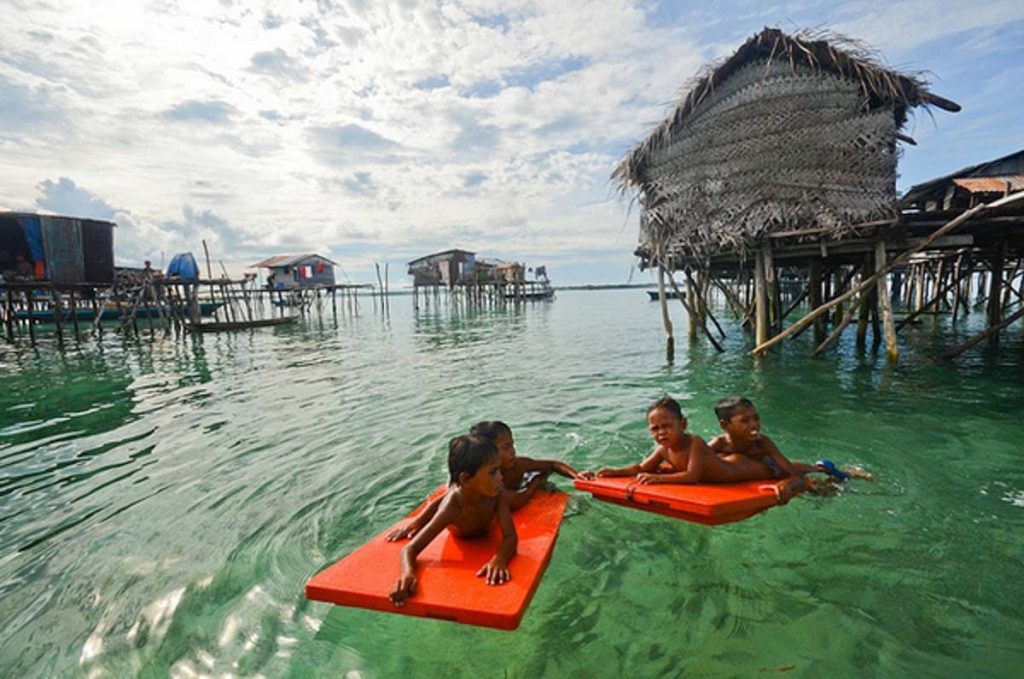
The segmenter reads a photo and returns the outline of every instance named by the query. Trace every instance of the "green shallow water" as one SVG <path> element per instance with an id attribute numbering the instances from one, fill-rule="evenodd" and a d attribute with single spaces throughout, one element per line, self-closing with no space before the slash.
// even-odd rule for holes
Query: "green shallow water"
<path id="1" fill-rule="evenodd" d="M 515 310 L 413 312 L 410 298 L 395 298 L 386 318 L 364 301 L 361 314 L 248 333 L 125 342 L 111 335 L 72 349 L 0 345 L 0 672 L 3 676 L 248 675 L 279 676 L 751 676 L 787 670 L 790 676 L 1017 676 L 1024 657 L 1024 548 L 1024 473 L 1019 442 L 1024 389 L 1020 329 L 1013 329 L 998 352 L 980 348 L 952 365 L 932 359 L 982 320 L 976 315 L 955 335 L 942 318 L 907 329 L 900 366 L 891 369 L 877 352 L 857 352 L 851 339 L 825 358 L 808 359 L 809 337 L 757 362 L 744 355 L 734 325 L 724 355 L 688 342 L 676 304 L 677 357 L 665 362 L 658 309 L 640 290 L 558 293 L 556 300 Z M 397 520 L 444 479 L 446 440 L 482 418 L 509 421 L 521 455 L 563 458 L 579 468 L 633 462 L 650 448 L 642 416 L 647 403 L 666 392 L 680 399 L 694 431 L 708 439 L 718 428 L 711 408 L 719 396 L 744 393 L 758 403 L 767 432 L 792 459 L 830 458 L 873 471 L 878 482 L 853 484 L 837 498 L 802 498 L 738 524 L 708 528 L 572 496 L 550 567 L 518 631 L 511 633 L 306 602 L 304 580 Z"/>

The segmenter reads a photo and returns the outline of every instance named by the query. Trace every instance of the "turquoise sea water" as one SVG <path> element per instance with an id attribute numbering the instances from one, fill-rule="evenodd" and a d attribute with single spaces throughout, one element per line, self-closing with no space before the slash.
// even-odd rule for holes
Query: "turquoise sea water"
<path id="1" fill-rule="evenodd" d="M 999 352 L 980 347 L 952 365 L 934 358 L 970 329 L 948 330 L 948 319 L 928 320 L 901 333 L 902 362 L 886 367 L 883 352 L 858 352 L 851 339 L 823 358 L 808 359 L 810 337 L 756 362 L 740 351 L 745 341 L 730 321 L 725 355 L 689 341 L 676 303 L 677 356 L 666 362 L 658 309 L 641 290 L 559 292 L 555 301 L 499 310 L 413 310 L 411 298 L 396 297 L 385 317 L 364 300 L 360 314 L 309 320 L 293 327 L 226 335 L 126 341 L 113 334 L 61 350 L 51 341 L 0 348 L 0 676 L 513 676 L 763 676 L 1018 676 L 1024 657 L 1024 459 L 1019 444 L 1024 390 L 1021 330 L 1012 329 Z M 646 404 L 665 393 L 678 397 L 695 432 L 709 439 L 717 431 L 712 405 L 721 395 L 748 394 L 759 406 L 766 431 L 792 459 L 809 461 L 824 456 L 874 472 L 877 483 L 855 482 L 837 498 L 804 497 L 740 523 L 711 528 L 613 506 L 574 493 L 550 566 L 519 630 L 512 633 L 306 602 L 305 579 L 400 518 L 444 479 L 446 441 L 480 419 L 501 418 L 512 425 L 520 455 L 561 458 L 582 469 L 632 462 L 650 449 L 643 419 Z"/>

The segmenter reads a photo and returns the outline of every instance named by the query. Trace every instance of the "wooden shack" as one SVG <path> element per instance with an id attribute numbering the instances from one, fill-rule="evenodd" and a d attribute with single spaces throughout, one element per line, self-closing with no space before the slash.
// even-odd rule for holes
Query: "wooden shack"
<path id="1" fill-rule="evenodd" d="M 267 288 L 271 290 L 283 291 L 307 289 L 323 287 L 331 287 L 335 285 L 335 262 L 317 254 L 302 254 L 300 255 L 284 255 L 272 257 L 253 265 L 253 267 L 267 269 Z"/>
<path id="2" fill-rule="evenodd" d="M 114 280 L 113 222 L 64 216 L 16 212 L 0 212 L 0 274 L 7 280 L 26 277 L 30 268 L 32 279 L 49 281 L 57 285 L 109 284 Z"/>
<path id="3" fill-rule="evenodd" d="M 408 274 L 413 276 L 414 287 L 442 286 L 451 288 L 465 280 L 469 280 L 475 266 L 475 253 L 459 249 L 450 249 L 421 257 L 408 262 Z"/>

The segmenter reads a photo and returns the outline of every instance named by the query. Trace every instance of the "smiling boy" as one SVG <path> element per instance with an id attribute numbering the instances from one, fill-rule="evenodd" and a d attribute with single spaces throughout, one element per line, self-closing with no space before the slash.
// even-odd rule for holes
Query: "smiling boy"
<path id="1" fill-rule="evenodd" d="M 652 403 L 647 410 L 648 429 L 657 446 L 654 451 L 640 463 L 618 468 L 602 468 L 597 473 L 597 477 L 628 476 L 636 475 L 639 484 L 672 483 L 726 482 L 743 480 L 742 471 L 709 452 L 706 444 L 700 437 L 686 432 L 687 422 L 676 400 L 666 397 Z M 586 479 L 590 473 L 580 473 Z"/>
<path id="2" fill-rule="evenodd" d="M 720 400 L 714 408 L 723 432 L 708 444 L 709 449 L 717 456 L 748 478 L 775 479 L 782 481 L 778 486 L 779 498 L 784 501 L 808 486 L 804 474 L 823 470 L 815 466 L 788 460 L 770 438 L 761 433 L 760 416 L 753 403 L 748 399 L 741 397 L 729 397 Z"/>

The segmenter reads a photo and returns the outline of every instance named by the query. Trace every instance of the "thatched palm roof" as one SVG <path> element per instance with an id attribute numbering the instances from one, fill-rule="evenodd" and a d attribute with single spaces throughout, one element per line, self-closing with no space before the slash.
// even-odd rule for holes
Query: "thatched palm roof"
<path id="1" fill-rule="evenodd" d="M 618 164 L 613 174 L 623 191 L 638 190 L 643 210 L 641 244 L 651 255 L 675 252 L 697 254 L 729 248 L 745 249 L 775 229 L 831 227 L 837 236 L 850 224 L 893 214 L 895 207 L 896 138 L 911 106 L 932 105 L 951 111 L 960 110 L 956 104 L 931 93 L 922 79 L 884 68 L 863 46 L 833 34 L 805 32 L 790 36 L 777 29 L 767 28 L 744 43 L 730 58 L 700 74 L 668 118 Z"/>

